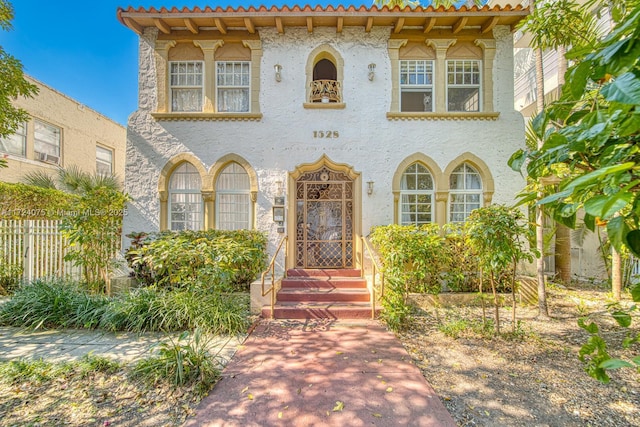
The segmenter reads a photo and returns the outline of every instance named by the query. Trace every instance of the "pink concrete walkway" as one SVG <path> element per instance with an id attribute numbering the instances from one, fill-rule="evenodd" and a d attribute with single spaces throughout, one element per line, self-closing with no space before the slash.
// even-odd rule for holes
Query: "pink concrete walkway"
<path id="1" fill-rule="evenodd" d="M 224 370 L 222 379 L 198 407 L 196 417 L 188 421 L 186 426 L 394 426 L 456 426 L 454 421 L 395 336 L 376 321 L 281 321 L 260 322 Z"/>

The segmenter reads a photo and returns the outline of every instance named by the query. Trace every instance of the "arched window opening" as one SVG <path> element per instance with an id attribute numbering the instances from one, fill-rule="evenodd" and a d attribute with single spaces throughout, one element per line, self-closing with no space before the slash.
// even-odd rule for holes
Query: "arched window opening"
<path id="1" fill-rule="evenodd" d="M 341 92 L 340 82 L 338 81 L 336 65 L 331 60 L 324 58 L 316 62 L 313 69 L 313 77 L 311 95 L 311 102 L 332 103 L 341 102 L 342 97 Z"/>
<path id="2" fill-rule="evenodd" d="M 412 224 L 417 225 L 425 224 L 433 222 L 433 209 L 434 181 L 432 176 L 428 169 L 420 163 L 417 162 L 410 165 L 404 172 L 401 179 L 400 192 L 400 203 L 399 207 L 400 211 L 399 215 L 401 224 L 406 225 Z"/>
<path id="3" fill-rule="evenodd" d="M 217 179 L 216 186 L 216 228 L 226 230 L 250 229 L 252 219 L 251 208 L 252 206 L 250 194 L 250 180 L 247 171 L 238 163 L 232 162 L 222 170 Z"/>
<path id="4" fill-rule="evenodd" d="M 200 175 L 196 168 L 188 162 L 184 162 L 175 169 L 171 175 L 169 183 L 169 219 L 170 229 L 175 231 L 186 230 L 201 230 L 203 223 L 203 202 L 201 194 L 201 180 Z"/>
<path id="5" fill-rule="evenodd" d="M 464 223 L 473 210 L 481 207 L 482 194 L 483 190 L 482 179 L 478 171 L 467 163 L 464 163 L 454 169 L 450 176 L 449 215 L 450 222 L 455 223 Z"/>

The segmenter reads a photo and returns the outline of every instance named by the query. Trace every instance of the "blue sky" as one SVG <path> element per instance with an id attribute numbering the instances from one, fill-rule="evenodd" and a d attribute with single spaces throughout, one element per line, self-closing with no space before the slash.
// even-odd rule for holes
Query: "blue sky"
<path id="1" fill-rule="evenodd" d="M 27 74 L 121 124 L 126 126 L 127 118 L 137 108 L 137 35 L 119 22 L 116 17 L 116 11 L 119 6 L 168 7 L 218 6 L 259 5 L 306 4 L 306 1 L 296 2 L 251 1 L 219 3 L 197 1 L 175 0 L 159 1 L 93 0 L 46 1 L 40 0 L 11 0 L 15 13 L 12 32 L 0 31 L 0 46 L 21 61 Z M 339 4 L 340 2 L 310 2 L 312 4 Z M 364 1 L 355 1 L 354 4 L 371 4 Z"/>

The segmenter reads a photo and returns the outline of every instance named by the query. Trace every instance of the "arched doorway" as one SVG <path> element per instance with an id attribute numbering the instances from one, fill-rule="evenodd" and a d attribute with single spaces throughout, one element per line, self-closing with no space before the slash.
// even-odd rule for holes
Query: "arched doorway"
<path id="1" fill-rule="evenodd" d="M 298 168 L 291 176 L 295 195 L 293 210 L 295 221 L 293 237 L 294 268 L 351 268 L 355 266 L 357 226 L 360 222 L 355 215 L 359 201 L 359 175 L 347 166 L 332 164 L 324 155 L 320 162 Z"/>

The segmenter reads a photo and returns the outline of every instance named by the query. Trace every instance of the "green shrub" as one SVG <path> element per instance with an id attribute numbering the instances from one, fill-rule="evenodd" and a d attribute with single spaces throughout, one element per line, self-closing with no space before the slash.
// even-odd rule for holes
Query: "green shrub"
<path id="1" fill-rule="evenodd" d="M 16 290 L 11 299 L 0 306 L 0 324 L 34 328 L 47 327 L 67 327 L 94 328 L 98 326 L 102 314 L 106 309 L 109 302 L 108 298 L 98 295 L 91 295 L 79 287 L 76 283 L 59 279 L 39 279 L 29 284 L 25 284 Z"/>
<path id="2" fill-rule="evenodd" d="M 207 348 L 209 342 L 203 335 L 202 330 L 196 329 L 191 337 L 188 332 L 183 332 L 177 341 L 169 340 L 157 345 L 156 355 L 137 362 L 133 370 L 133 375 L 154 383 L 158 381 L 166 381 L 176 386 L 189 385 L 194 384 L 197 394 L 201 395 L 209 391 L 218 379 L 220 372 L 214 356 L 210 354 Z"/>
<path id="3" fill-rule="evenodd" d="M 11 265 L 5 264 L 0 258 L 0 295 L 8 295 L 14 292 L 20 284 L 22 277 L 23 271 L 22 266 L 16 265 Z"/>
<path id="4" fill-rule="evenodd" d="M 155 285 L 167 288 L 180 288 L 194 285 L 206 287 L 214 291 L 227 292 L 244 289 L 266 268 L 266 236 L 261 232 L 245 230 L 230 231 L 218 230 L 163 232 L 141 238 L 138 233 L 136 243 L 128 251 L 126 257 L 138 281 L 147 286 Z"/>
<path id="5" fill-rule="evenodd" d="M 74 283 L 61 280 L 37 280 L 30 284 L 20 287 L 9 301 L 0 306 L 0 324 L 34 328 L 49 327 L 99 328 L 111 331 L 131 331 L 135 332 L 156 331 L 178 331 L 199 328 L 211 333 L 220 334 L 235 334 L 246 331 L 249 325 L 249 299 L 247 294 L 220 294 L 196 287 L 185 289 L 166 290 L 153 287 L 139 288 L 112 298 L 91 294 Z"/>

